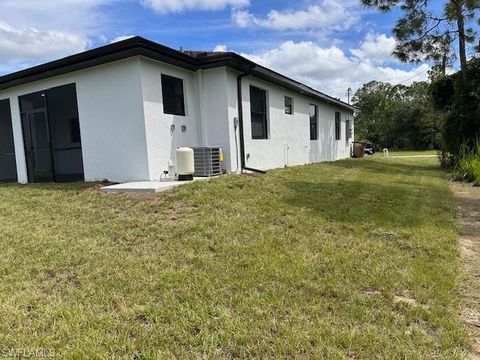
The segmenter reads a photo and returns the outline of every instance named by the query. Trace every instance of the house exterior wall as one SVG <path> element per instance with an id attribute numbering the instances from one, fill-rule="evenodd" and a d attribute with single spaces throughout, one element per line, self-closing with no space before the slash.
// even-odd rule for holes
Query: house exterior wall
<path id="1" fill-rule="evenodd" d="M 238 117 L 237 71 L 222 67 L 194 72 L 138 56 L 15 87 L 0 91 L 0 99 L 10 99 L 18 176 L 18 181 L 22 183 L 28 182 L 19 105 L 19 96 L 71 83 L 76 85 L 85 181 L 99 181 L 105 179 L 116 182 L 159 180 L 164 172 L 175 167 L 175 149 L 180 146 L 222 146 L 225 156 L 224 167 L 227 172 L 239 171 L 240 157 L 239 130 L 233 125 Z M 246 165 L 253 168 L 266 169 L 340 159 L 349 156 L 351 140 L 345 139 L 346 119 L 354 120 L 352 113 L 248 75 L 242 80 L 243 110 Z M 249 89 L 252 85 L 267 91 L 268 119 L 268 140 L 252 140 L 251 127 Z M 163 108 L 161 74 L 173 76 L 183 80 L 186 115 L 182 116 L 165 114 Z M 311 141 L 309 131 L 309 104 L 317 104 L 319 140 Z M 341 141 L 335 141 L 335 111 L 341 111 Z M 294 115 L 286 115 L 284 109 L 284 96 L 294 98 Z"/>
<path id="2" fill-rule="evenodd" d="M 169 166 L 175 166 L 175 149 L 180 146 L 196 146 L 200 144 L 201 138 L 198 110 L 198 93 L 196 86 L 195 73 L 166 64 L 150 60 L 142 57 L 140 61 L 141 71 L 141 83 L 143 102 L 143 107 L 147 145 L 149 173 L 145 180 L 159 180 L 163 172 L 168 170 Z M 183 79 L 185 106 L 185 116 L 164 114 L 161 83 L 161 73 Z M 187 127 L 182 132 L 182 126 Z"/>
<path id="3" fill-rule="evenodd" d="M 237 78 L 238 72 L 223 67 L 193 72 L 155 61 L 141 58 L 141 75 L 149 165 L 149 180 L 158 180 L 163 172 L 175 164 L 175 149 L 180 146 L 219 146 L 223 148 L 225 156 L 224 167 L 227 172 L 239 171 L 240 158 L 238 129 L 234 128 L 234 119 L 238 117 Z M 341 159 L 349 157 L 351 140 L 346 140 L 346 120 L 351 119 L 353 128 L 353 113 L 250 76 L 244 78 L 242 90 L 243 100 L 245 151 L 247 158 L 246 165 L 254 168 L 267 169 Z M 252 139 L 251 128 L 249 89 L 251 84 L 267 91 L 269 139 L 264 140 Z M 179 116 L 164 114 L 163 109 L 161 85 L 161 73 L 183 79 L 186 110 L 186 116 Z M 315 104 L 318 108 L 318 140 L 311 141 L 309 129 L 309 104 Z M 286 115 L 284 109 L 284 96 L 292 97 L 294 101 L 294 115 Z M 341 112 L 341 140 L 335 140 L 335 111 Z M 186 126 L 186 131 L 182 133 L 181 126 Z"/>
<path id="4" fill-rule="evenodd" d="M 28 182 L 19 105 L 19 96 L 71 83 L 76 83 L 77 97 L 85 177 L 85 181 L 97 181 L 105 179 L 112 181 L 128 181 L 148 179 L 149 175 L 144 117 L 143 113 L 140 74 L 140 60 L 137 56 L 124 60 L 19 86 L 0 91 L 0 99 L 10 99 L 18 176 L 18 181 L 23 184 Z"/>
<path id="5" fill-rule="evenodd" d="M 243 116 L 246 160 L 246 166 L 265 170 L 282 167 L 342 159 L 350 156 L 350 146 L 353 139 L 353 113 L 335 106 L 286 89 L 266 81 L 249 76 L 242 79 Z M 250 86 L 254 86 L 267 91 L 268 121 L 268 140 L 252 139 L 250 107 Z M 229 117 L 238 116 L 237 99 L 237 77 L 239 72 L 228 71 Z M 309 104 L 315 104 L 318 108 L 318 140 L 310 140 Z M 335 140 L 335 111 L 341 112 L 341 140 Z M 294 99 L 294 106 L 293 115 L 285 114 L 284 101 L 285 95 Z M 346 119 L 351 120 L 352 138 L 346 139 Z M 234 128 L 230 126 L 230 138 L 234 139 Z M 231 147 L 232 154 L 235 147 Z"/>
<path id="6" fill-rule="evenodd" d="M 181 146 L 219 146 L 225 149 L 229 148 L 228 108 L 227 104 L 228 98 L 226 91 L 227 73 L 226 68 L 218 68 L 193 72 L 142 57 L 141 62 L 141 78 L 147 142 L 149 169 L 149 180 L 159 180 L 163 172 L 168 170 L 169 166 L 175 166 L 175 150 Z M 172 76 L 183 80 L 186 116 L 164 114 L 161 84 L 161 74 Z M 230 152 L 225 150 L 225 169 L 230 172 Z M 182 126 L 186 127 L 184 132 Z"/>
<path id="7" fill-rule="evenodd" d="M 201 104 L 201 121 L 205 128 L 203 141 L 202 144 L 206 146 L 218 146 L 223 148 L 225 159 L 223 166 L 227 172 L 235 171 L 235 167 L 231 164 L 235 162 L 235 152 L 231 150 L 234 140 L 231 131 L 233 124 L 233 117 L 238 115 L 231 116 L 229 105 L 228 78 L 227 68 L 223 67 L 209 70 L 203 70 L 198 73 L 202 103 Z"/>

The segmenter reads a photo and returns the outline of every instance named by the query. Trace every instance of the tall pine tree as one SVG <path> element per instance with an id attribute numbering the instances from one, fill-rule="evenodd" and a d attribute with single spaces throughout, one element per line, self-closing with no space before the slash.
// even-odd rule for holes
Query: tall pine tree
<path id="1" fill-rule="evenodd" d="M 462 70 L 466 69 L 467 59 L 467 44 L 475 41 L 475 32 L 469 25 L 476 17 L 480 8 L 480 0 L 360 0 L 364 6 L 377 8 L 384 13 L 400 7 L 403 14 L 394 27 L 393 32 L 398 42 L 394 55 L 403 62 L 418 62 L 426 60 L 431 60 L 440 65 L 441 72 L 445 73 L 447 67 L 457 56 Z"/>

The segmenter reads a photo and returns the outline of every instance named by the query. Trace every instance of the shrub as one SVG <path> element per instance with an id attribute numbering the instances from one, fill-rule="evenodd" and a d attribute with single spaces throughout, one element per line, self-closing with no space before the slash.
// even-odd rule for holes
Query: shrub
<path id="1" fill-rule="evenodd" d="M 431 84 L 430 91 L 434 103 L 437 109 L 447 113 L 442 133 L 443 143 L 443 150 L 453 155 L 459 159 L 463 158 L 461 153 L 462 149 L 461 143 L 465 143 L 470 146 L 476 143 L 472 141 L 480 136 L 480 58 L 473 58 L 467 65 L 465 70 L 467 79 L 466 83 L 460 71 L 448 77 L 438 79 Z M 478 149 L 471 148 L 478 154 Z"/>
<path id="2" fill-rule="evenodd" d="M 480 141 L 476 141 L 475 146 L 471 147 L 467 147 L 466 143 L 462 144 L 460 152 L 460 157 L 455 170 L 454 174 L 454 178 L 457 180 L 472 182 L 476 185 L 480 185 Z"/>
<path id="3" fill-rule="evenodd" d="M 455 84 L 453 78 L 449 76 L 446 76 L 433 80 L 430 86 L 430 93 L 432 96 L 432 100 L 436 108 L 444 111 L 448 110 L 452 107 L 455 88 Z"/>
<path id="4" fill-rule="evenodd" d="M 450 169 L 455 168 L 455 167 L 458 162 L 458 160 L 456 156 L 442 149 L 439 153 L 439 160 L 442 168 Z"/>

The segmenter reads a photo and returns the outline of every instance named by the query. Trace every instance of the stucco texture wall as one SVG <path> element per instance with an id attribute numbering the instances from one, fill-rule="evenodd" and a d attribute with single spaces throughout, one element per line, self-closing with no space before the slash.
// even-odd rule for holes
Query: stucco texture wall
<path id="1" fill-rule="evenodd" d="M 71 83 L 76 84 L 85 177 L 86 181 L 108 180 L 118 182 L 149 180 L 159 180 L 164 171 L 175 165 L 175 149 L 180 146 L 222 146 L 225 154 L 224 169 L 228 172 L 239 171 L 239 134 L 234 125 L 234 119 L 238 116 L 237 83 L 238 72 L 224 67 L 193 72 L 142 57 L 134 57 L 127 59 L 0 91 L 0 99 L 10 98 L 19 183 L 28 182 L 18 97 L 27 94 Z M 249 76 L 243 79 L 243 105 L 246 163 L 249 167 L 267 169 L 340 159 L 349 156 L 350 140 L 345 139 L 346 131 L 345 120 L 351 119 L 353 128 L 353 114 L 325 103 Z M 255 86 L 267 91 L 268 115 L 268 140 L 253 140 L 251 133 L 249 86 Z M 183 79 L 186 112 L 185 116 L 169 115 L 163 112 L 161 73 Z M 319 139 L 311 141 L 309 135 L 309 103 L 318 105 L 318 117 Z M 294 115 L 284 114 L 284 96 L 294 98 Z M 341 140 L 335 140 L 335 111 L 341 111 Z"/>
<path id="2" fill-rule="evenodd" d="M 242 85 L 244 126 L 246 161 L 247 166 L 260 169 L 268 169 L 342 159 L 350 156 L 350 145 L 353 138 L 352 130 L 352 139 L 346 139 L 346 119 L 351 120 L 353 129 L 353 113 L 326 103 L 283 88 L 262 80 L 250 76 L 243 79 Z M 250 86 L 254 86 L 266 91 L 267 95 L 268 115 L 268 139 L 252 139 L 250 108 Z M 309 107 L 310 103 L 318 106 L 318 140 L 310 140 L 310 128 Z M 341 112 L 341 140 L 335 140 L 335 111 Z M 294 111 L 293 115 L 285 114 L 284 103 L 285 95 L 294 99 Z M 237 73 L 230 71 L 228 81 L 230 90 L 236 83 Z M 236 96 L 236 92 L 231 91 L 232 97 Z M 236 106 L 232 112 L 237 111 Z"/>
<path id="3" fill-rule="evenodd" d="M 10 98 L 18 175 L 18 182 L 23 183 L 28 182 L 25 158 L 24 146 L 18 97 L 24 95 L 75 82 L 76 87 L 85 178 L 86 181 L 100 181 L 106 179 L 120 182 L 147 179 L 149 175 L 148 167 L 146 138 L 140 77 L 140 58 L 131 58 L 120 61 L 79 71 L 0 91 L 0 99 Z"/>

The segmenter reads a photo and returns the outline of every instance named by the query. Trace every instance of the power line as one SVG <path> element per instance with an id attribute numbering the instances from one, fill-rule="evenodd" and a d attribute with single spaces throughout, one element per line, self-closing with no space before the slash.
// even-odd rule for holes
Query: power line
<path id="1" fill-rule="evenodd" d="M 353 91 L 351 87 L 350 86 L 347 90 L 347 94 L 346 92 L 347 98 L 348 98 L 347 103 L 350 104 L 350 99 L 352 94 L 352 90 Z"/>
<path id="2" fill-rule="evenodd" d="M 429 71 L 431 69 L 426 69 L 426 70 L 409 78 L 399 83 L 400 84 L 402 84 L 412 79 L 425 73 Z"/>
<path id="3" fill-rule="evenodd" d="M 425 70 L 406 79 L 398 83 L 401 84 L 419 76 L 422 75 L 430 70 L 430 68 L 429 68 Z M 322 88 L 322 91 L 333 90 L 343 88 L 346 86 L 344 85 L 342 86 L 327 88 Z M 396 78 L 393 78 L 385 80 L 380 80 L 383 82 L 387 82 L 401 79 L 404 77 L 400 77 Z M 366 82 L 360 81 L 358 81 L 356 82 L 349 83 L 352 85 L 359 84 L 363 84 Z"/>

